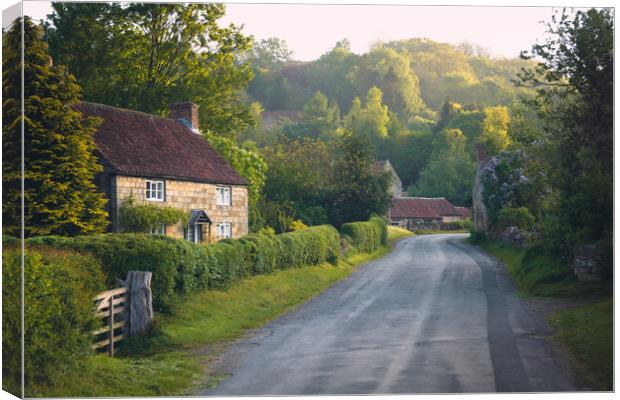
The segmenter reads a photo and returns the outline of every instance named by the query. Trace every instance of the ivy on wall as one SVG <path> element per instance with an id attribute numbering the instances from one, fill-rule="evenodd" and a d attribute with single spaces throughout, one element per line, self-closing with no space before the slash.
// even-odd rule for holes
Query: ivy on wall
<path id="1" fill-rule="evenodd" d="M 181 222 L 186 226 L 189 221 L 189 214 L 184 210 L 169 206 L 159 206 L 152 204 L 142 204 L 136 203 L 134 198 L 130 196 L 123 203 L 119 210 L 119 215 L 121 228 L 123 232 L 149 233 L 158 229 L 162 224 L 167 226 Z"/>

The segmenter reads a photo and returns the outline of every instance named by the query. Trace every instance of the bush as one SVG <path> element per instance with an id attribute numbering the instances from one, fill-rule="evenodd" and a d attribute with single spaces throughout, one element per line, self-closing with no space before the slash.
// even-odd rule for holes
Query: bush
<path id="1" fill-rule="evenodd" d="M 169 311 L 178 298 L 177 294 L 185 294 L 206 286 L 204 279 L 208 279 L 208 273 L 203 266 L 199 265 L 199 253 L 194 245 L 186 241 L 158 235 L 134 234 L 112 234 L 107 234 L 91 236 L 79 236 L 72 238 L 53 236 L 32 238 L 27 240 L 27 245 L 45 244 L 92 254 L 99 260 L 107 277 L 106 283 L 110 288 L 119 286 L 117 279 L 125 280 L 128 271 L 140 270 L 153 272 L 152 282 L 153 300 L 153 305 L 156 311 Z"/>
<path id="2" fill-rule="evenodd" d="M 527 231 L 531 228 L 535 221 L 534 217 L 529 210 L 525 207 L 521 207 L 519 208 L 507 208 L 501 209 L 498 216 L 498 220 L 497 225 L 500 230 L 503 230 L 510 226 L 515 226 L 522 230 Z"/>
<path id="3" fill-rule="evenodd" d="M 50 236 L 31 238 L 26 241 L 28 246 L 47 245 L 91 254 L 100 262 L 107 277 L 106 284 L 110 288 L 119 286 L 118 279 L 123 280 L 130 270 L 152 271 L 153 308 L 157 311 L 170 312 L 180 296 L 209 288 L 224 288 L 247 276 L 270 273 L 276 270 L 336 261 L 339 255 L 339 235 L 334 227 L 323 225 L 279 235 L 263 234 L 251 234 L 239 239 L 227 239 L 211 245 L 199 245 L 161 235 L 131 234 L 127 233 L 89 236 L 67 237 Z"/>
<path id="4" fill-rule="evenodd" d="M 24 332 L 25 346 L 24 364 L 26 397 L 37 396 L 40 387 L 53 384 L 56 379 L 68 371 L 78 369 L 87 355 L 91 354 L 92 332 L 98 325 L 94 317 L 92 297 L 98 292 L 105 290 L 104 279 L 100 264 L 94 257 L 51 248 L 27 249 L 24 255 L 24 264 L 25 328 Z M 21 309 L 20 305 L 21 279 L 21 250 L 4 248 L 3 257 L 2 285 L 3 307 L 3 388 L 16 395 L 20 395 L 21 369 Z"/>
<path id="5" fill-rule="evenodd" d="M 315 265 L 327 262 L 335 263 L 339 256 L 340 252 L 340 238 L 337 230 L 332 225 L 321 225 L 302 230 L 282 234 L 276 236 L 278 243 L 278 255 L 276 263 L 278 269 L 282 269 L 307 265 Z"/>
<path id="6" fill-rule="evenodd" d="M 388 239 L 387 225 L 380 217 L 371 217 L 367 222 L 355 222 L 343 224 L 340 231 L 343 237 L 347 238 L 350 242 L 358 251 L 371 253 L 383 245 L 387 245 Z"/>

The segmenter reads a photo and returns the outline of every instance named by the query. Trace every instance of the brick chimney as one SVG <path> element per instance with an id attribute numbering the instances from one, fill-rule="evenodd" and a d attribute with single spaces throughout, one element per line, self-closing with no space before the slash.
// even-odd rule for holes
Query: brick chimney
<path id="1" fill-rule="evenodd" d="M 169 105 L 170 114 L 170 118 L 177 120 L 181 122 L 189 128 L 196 133 L 200 133 L 199 130 L 199 124 L 198 107 L 195 103 L 189 102 L 183 102 L 181 103 L 174 103 Z"/>

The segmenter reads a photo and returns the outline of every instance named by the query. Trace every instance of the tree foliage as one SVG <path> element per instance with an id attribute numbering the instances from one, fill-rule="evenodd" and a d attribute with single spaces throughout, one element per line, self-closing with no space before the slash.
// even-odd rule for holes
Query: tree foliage
<path id="1" fill-rule="evenodd" d="M 511 141 L 508 132 L 510 119 L 507 106 L 497 106 L 495 107 L 488 107 L 484 109 L 483 130 L 477 142 L 481 143 L 485 145 L 489 154 L 496 154 L 505 149 L 509 146 Z"/>
<path id="2" fill-rule="evenodd" d="M 284 126 L 284 134 L 291 138 L 303 137 L 312 138 L 320 138 L 325 141 L 329 141 L 335 139 L 338 135 L 338 130 L 340 123 L 340 113 L 337 104 L 330 105 L 327 97 L 320 92 L 318 90 L 309 101 L 305 104 L 301 113 L 301 117 L 299 121 L 295 123 Z"/>
<path id="3" fill-rule="evenodd" d="M 446 129 L 441 132 L 433 145 L 435 149 L 433 155 L 421 172 L 418 183 L 408 189 L 408 193 L 413 196 L 430 197 L 444 197 L 455 204 L 467 206 L 471 205 L 472 185 L 475 169 L 475 165 L 466 150 L 466 138 L 459 129 Z"/>
<path id="4" fill-rule="evenodd" d="M 334 171 L 334 186 L 329 201 L 329 214 L 330 222 L 338 227 L 347 222 L 366 220 L 373 213 L 380 215 L 384 215 L 391 205 L 392 199 L 388 189 L 391 182 L 390 175 L 386 173 L 377 175 L 372 172 L 371 167 L 374 157 L 372 148 L 367 137 L 353 134 L 346 132 L 337 143 L 337 159 Z"/>
<path id="5" fill-rule="evenodd" d="M 556 15 L 547 26 L 550 34 L 545 43 L 534 45 L 530 54 L 524 54 L 525 58 L 536 56 L 543 60 L 537 67 L 523 72 L 520 77 L 522 85 L 534 88 L 537 94 L 536 100 L 529 103 L 537 108 L 544 123 L 544 148 L 538 152 L 545 158 L 551 190 L 547 203 L 545 217 L 541 222 L 543 238 L 550 247 L 568 258 L 572 255 L 575 246 L 586 243 L 600 243 L 610 262 L 613 225 L 613 30 L 613 12 L 609 9 L 591 9 L 570 14 L 564 11 Z"/>
<path id="6" fill-rule="evenodd" d="M 265 174 L 268 168 L 267 165 L 252 142 L 245 142 L 243 146 L 238 146 L 236 142 L 230 138 L 215 135 L 206 132 L 204 136 L 220 155 L 226 159 L 238 173 L 248 181 L 248 194 L 249 222 L 250 230 L 255 231 L 263 227 L 264 221 L 258 209 L 258 203 L 262 195 L 262 190 L 265 183 Z"/>
<path id="7" fill-rule="evenodd" d="M 21 200 L 25 203 L 24 214 L 25 236 L 53 234 L 72 235 L 99 233 L 104 231 L 108 223 L 104 208 L 106 201 L 102 193 L 98 192 L 94 182 L 95 174 L 103 170 L 93 153 L 95 148 L 93 137 L 98 121 L 92 118 L 85 118 L 72 107 L 80 101 L 80 89 L 73 76 L 62 67 L 51 66 L 46 44 L 42 39 L 42 31 L 26 16 L 23 21 L 24 44 L 22 48 L 22 20 L 16 20 L 3 38 L 3 233 L 21 237 Z M 21 78 L 22 70 L 21 55 L 24 50 L 23 87 Z M 22 87 L 24 99 L 24 118 L 22 118 Z M 22 176 L 22 160 L 25 168 Z M 22 177 L 24 189 L 22 194 Z"/>
<path id="8" fill-rule="evenodd" d="M 239 92 L 253 79 L 250 65 L 237 61 L 251 47 L 251 38 L 244 36 L 238 26 L 219 27 L 218 21 L 226 12 L 223 4 L 53 3 L 53 13 L 49 16 L 48 39 L 51 54 L 56 62 L 66 66 L 74 73 L 79 84 L 83 86 L 85 100 L 164 115 L 170 102 L 191 101 L 198 103 L 202 130 L 227 135 L 238 133 L 251 123 L 251 115 L 248 107 L 239 100 Z"/>

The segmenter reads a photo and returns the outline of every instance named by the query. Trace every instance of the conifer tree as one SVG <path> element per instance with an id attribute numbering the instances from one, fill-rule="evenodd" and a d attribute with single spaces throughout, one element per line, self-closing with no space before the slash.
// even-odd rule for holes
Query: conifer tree
<path id="1" fill-rule="evenodd" d="M 3 132 L 3 233 L 20 236 L 22 196 L 24 201 L 25 237 L 50 234 L 71 235 L 99 233 L 104 231 L 107 225 L 107 214 L 104 209 L 106 200 L 94 185 L 94 175 L 103 170 L 93 153 L 95 148 L 93 137 L 98 121 L 92 118 L 86 119 L 72 107 L 80 101 L 80 89 L 75 80 L 63 67 L 53 67 L 40 29 L 26 16 L 23 21 L 24 38 L 23 91 L 24 98 L 23 139 L 22 144 L 21 83 L 22 19 L 17 19 L 3 37 Z M 24 145 L 24 190 L 22 194 L 21 145 Z"/>

